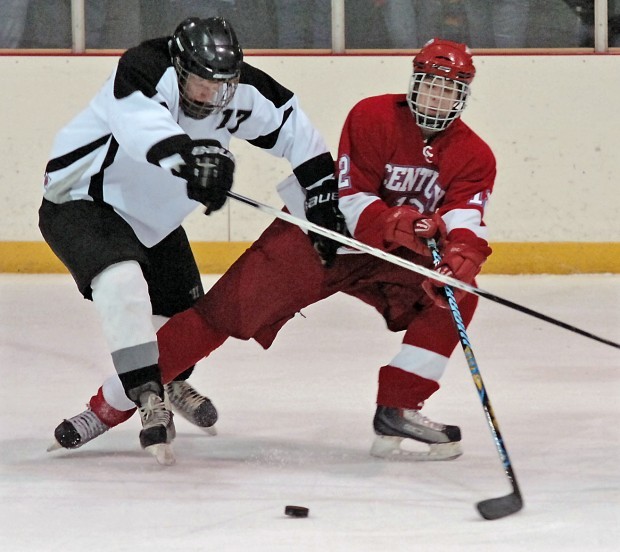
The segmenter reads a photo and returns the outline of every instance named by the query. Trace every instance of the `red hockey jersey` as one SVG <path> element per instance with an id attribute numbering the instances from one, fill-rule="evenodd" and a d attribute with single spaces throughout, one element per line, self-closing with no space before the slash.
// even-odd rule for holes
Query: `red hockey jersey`
<path id="1" fill-rule="evenodd" d="M 411 113 L 404 94 L 388 94 L 364 99 L 354 106 L 347 118 L 340 139 L 338 159 L 340 207 L 347 221 L 348 229 L 355 238 L 377 248 L 387 249 L 383 239 L 383 225 L 391 207 L 409 205 L 424 213 L 430 214 L 438 211 L 446 224 L 448 233 L 456 229 L 467 229 L 480 238 L 487 239 L 487 232 L 483 218 L 486 204 L 493 187 L 496 170 L 495 158 L 489 146 L 462 121 L 458 118 L 444 131 L 426 141 Z"/>

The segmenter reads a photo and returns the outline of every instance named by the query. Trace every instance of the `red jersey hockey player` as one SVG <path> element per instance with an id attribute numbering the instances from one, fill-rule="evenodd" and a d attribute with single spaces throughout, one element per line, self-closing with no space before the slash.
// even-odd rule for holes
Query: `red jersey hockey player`
<path id="1" fill-rule="evenodd" d="M 377 403 L 373 426 L 377 436 L 370 453 L 379 456 L 407 454 L 425 459 L 449 459 L 461 455 L 459 427 L 431 421 L 419 412 L 425 402 L 439 387 L 439 381 L 458 339 L 438 283 L 374 257 L 341 248 L 331 268 L 324 268 L 303 232 L 295 226 L 277 219 L 193 307 L 173 317 L 158 333 L 162 374 L 165 382 L 210 353 L 231 336 L 241 339 L 253 338 L 267 349 L 281 328 L 298 310 L 340 291 L 365 301 L 384 317 L 390 331 L 404 331 L 401 348 L 390 361 L 379 369 Z M 443 259 L 437 270 L 471 284 L 490 252 L 483 213 L 496 176 L 495 159 L 488 145 L 459 118 L 466 103 L 475 71 L 470 52 L 465 45 L 434 38 L 413 59 L 413 72 L 407 94 L 390 94 L 363 99 L 350 111 L 341 136 L 338 159 L 340 207 L 352 237 L 427 267 L 433 266 L 425 239 L 438 236 Z M 110 428 L 128 416 L 111 408 L 106 400 L 116 389 L 112 379 L 91 399 L 89 407 Z M 303 217 L 303 198 L 292 176 L 279 187 L 290 212 Z M 458 294 L 459 307 L 465 323 L 470 324 L 477 302 L 477 296 Z M 404 438 L 430 444 L 429 451 L 413 453 L 400 448 Z"/>

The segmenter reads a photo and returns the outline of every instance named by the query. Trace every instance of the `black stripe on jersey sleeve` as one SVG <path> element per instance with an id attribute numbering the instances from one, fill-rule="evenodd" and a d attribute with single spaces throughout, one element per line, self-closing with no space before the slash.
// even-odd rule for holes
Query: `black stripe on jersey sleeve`
<path id="1" fill-rule="evenodd" d="M 120 58 L 114 82 L 114 96 L 118 99 L 124 98 L 137 91 L 141 92 L 147 97 L 152 98 L 156 93 L 156 87 L 165 72 L 172 64 L 168 48 L 168 38 L 159 38 L 144 42 L 137 46 L 126 51 Z"/>
<path id="2" fill-rule="evenodd" d="M 181 134 L 179 135 L 171 136 L 153 145 L 147 153 L 146 158 L 149 163 L 159 166 L 160 161 L 177 153 L 191 152 L 193 146 L 193 142 L 189 136 L 185 134 Z"/>
<path id="3" fill-rule="evenodd" d="M 294 169 L 294 173 L 302 187 L 307 188 L 307 187 L 324 178 L 333 174 L 335 165 L 331 153 L 327 152 L 314 157 L 303 163 Z"/>
<path id="4" fill-rule="evenodd" d="M 46 166 L 46 172 L 49 173 L 63 169 L 67 167 L 101 147 L 107 142 L 111 135 L 112 134 L 107 134 L 99 139 L 78 148 L 59 157 L 53 159 L 48 162 Z"/>
<path id="5" fill-rule="evenodd" d="M 119 143 L 112 137 L 102 165 L 99 171 L 91 177 L 88 194 L 97 202 L 103 202 L 103 188 L 104 172 L 113 162 L 119 149 Z"/>
<path id="6" fill-rule="evenodd" d="M 262 149 L 270 149 L 274 147 L 278 139 L 281 130 L 283 126 L 292 113 L 294 108 L 290 107 L 284 112 L 281 124 L 277 129 L 270 133 L 266 135 L 260 136 L 258 138 L 249 140 L 247 141 L 251 144 Z"/>
<path id="7" fill-rule="evenodd" d="M 271 102 L 278 108 L 282 106 L 293 97 L 293 92 L 283 86 L 270 76 L 264 72 L 244 62 L 242 64 L 240 79 L 240 84 L 245 84 L 256 88 L 261 95 Z"/>

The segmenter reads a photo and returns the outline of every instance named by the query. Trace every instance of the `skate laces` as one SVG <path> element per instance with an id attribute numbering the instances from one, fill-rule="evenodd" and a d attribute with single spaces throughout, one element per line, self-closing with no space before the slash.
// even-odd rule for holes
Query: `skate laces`
<path id="1" fill-rule="evenodd" d="M 73 426 L 80 436 L 82 444 L 104 433 L 108 428 L 91 409 L 87 409 L 87 410 L 73 417 L 68 420 Z"/>
<path id="2" fill-rule="evenodd" d="M 419 410 L 403 409 L 403 416 L 406 420 L 415 424 L 419 425 L 438 431 L 442 431 L 445 429 L 445 425 L 441 423 L 435 422 L 431 420 L 425 416 L 421 414 Z"/>
<path id="3" fill-rule="evenodd" d="M 189 410 L 196 410 L 205 401 L 205 397 L 201 395 L 189 384 L 184 381 L 177 382 L 172 382 L 165 386 L 172 404 L 178 408 Z"/>
<path id="4" fill-rule="evenodd" d="M 149 395 L 146 402 L 139 409 L 144 429 L 157 425 L 167 426 L 171 420 L 171 415 L 170 411 L 166 409 L 165 404 L 159 396 L 153 393 Z"/>

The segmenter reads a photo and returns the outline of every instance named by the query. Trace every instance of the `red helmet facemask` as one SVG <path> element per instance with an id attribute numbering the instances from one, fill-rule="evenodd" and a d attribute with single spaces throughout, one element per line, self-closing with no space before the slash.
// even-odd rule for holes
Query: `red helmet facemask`
<path id="1" fill-rule="evenodd" d="M 475 75 L 475 69 L 470 51 L 466 45 L 435 38 L 428 42 L 415 57 L 413 61 L 413 73 L 410 81 L 407 99 L 410 108 L 419 126 L 424 129 L 435 132 L 443 130 L 460 115 L 465 107 L 470 91 L 470 85 Z"/>

